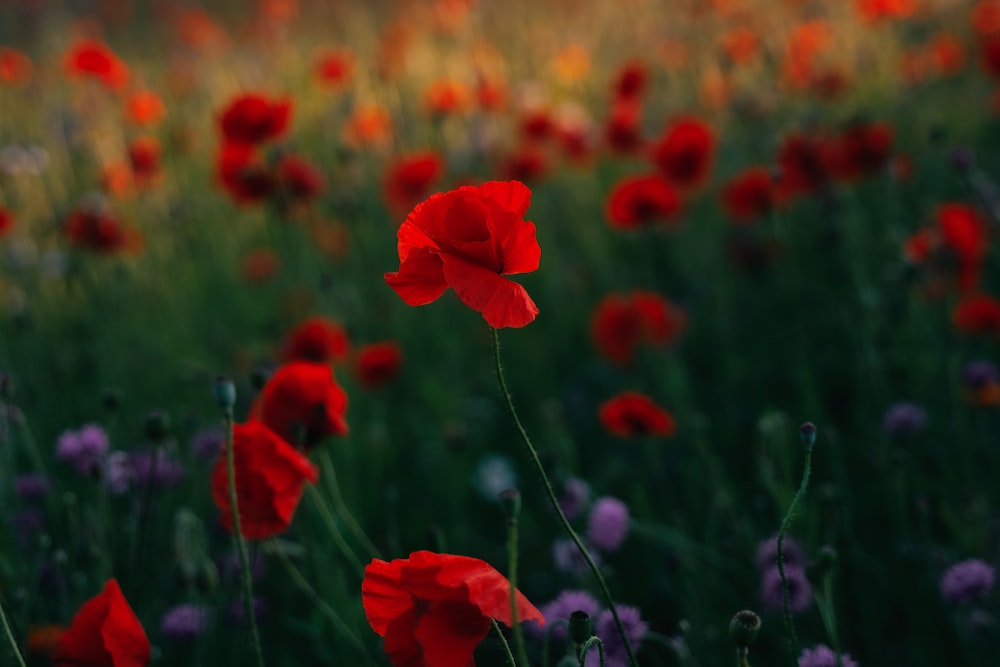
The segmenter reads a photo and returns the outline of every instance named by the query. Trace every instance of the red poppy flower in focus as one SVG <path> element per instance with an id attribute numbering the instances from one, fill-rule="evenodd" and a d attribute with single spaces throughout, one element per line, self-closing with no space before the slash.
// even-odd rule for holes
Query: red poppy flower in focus
<path id="1" fill-rule="evenodd" d="M 340 362 L 347 357 L 350 346 L 349 338 L 344 328 L 332 320 L 322 317 L 311 317 L 294 328 L 287 337 L 282 356 L 285 361 L 307 361 L 319 363 Z"/>
<path id="2" fill-rule="evenodd" d="M 591 320 L 591 334 L 598 351 L 606 358 L 614 363 L 623 365 L 632 363 L 637 347 L 641 344 L 663 347 L 672 343 L 684 328 L 687 320 L 684 312 L 659 295 L 645 290 L 638 290 L 625 294 L 613 294 L 604 298 L 595 310 Z"/>
<path id="3" fill-rule="evenodd" d="M 78 208 L 71 213 L 63 224 L 63 233 L 74 245 L 101 253 L 110 254 L 122 251 L 140 251 L 143 246 L 143 239 L 138 231 L 125 228 L 116 217 L 106 210 L 93 210 Z"/>
<path id="4" fill-rule="evenodd" d="M 94 40 L 84 40 L 75 44 L 67 53 L 64 59 L 64 69 L 70 77 L 91 76 L 97 78 L 105 85 L 111 88 L 117 88 L 127 82 L 129 75 L 128 68 L 108 46 L 101 42 Z"/>
<path id="5" fill-rule="evenodd" d="M 15 220 L 14 214 L 10 210 L 0 207 L 0 239 L 12 230 L 14 226 Z"/>
<path id="6" fill-rule="evenodd" d="M 272 195 L 277 186 L 274 174 L 262 161 L 252 145 L 237 143 L 223 144 L 217 160 L 217 180 L 236 203 L 255 203 L 265 200 Z"/>
<path id="7" fill-rule="evenodd" d="M 260 94 L 248 93 L 233 99 L 220 114 L 219 123 L 224 139 L 228 142 L 255 145 L 280 137 L 289 127 L 291 108 L 291 101 L 287 99 L 270 100 Z"/>
<path id="8" fill-rule="evenodd" d="M 384 648 L 394 667 L 469 667 L 473 665 L 473 652 L 492 627 L 491 618 L 510 625 L 512 621 L 509 594 L 510 582 L 485 561 L 465 556 L 419 551 L 410 554 L 409 558 L 388 562 L 375 559 L 366 568 L 362 588 L 362 603 L 368 620 L 374 631 L 385 639 Z M 544 616 L 517 590 L 516 597 L 518 622 L 532 620 L 544 625 Z"/>
<path id="9" fill-rule="evenodd" d="M 676 186 L 684 188 L 691 188 L 702 184 L 708 177 L 713 160 L 716 140 L 711 128 L 701 120 L 694 118 L 682 118 L 671 124 L 661 138 L 652 145 L 650 157 L 661 173 Z"/>
<path id="10" fill-rule="evenodd" d="M 383 180 L 383 194 L 390 208 L 396 212 L 404 212 L 410 210 L 418 203 L 427 197 L 433 184 L 438 181 L 444 171 L 444 160 L 437 152 L 425 151 L 401 158 L 389 166 Z"/>
<path id="11" fill-rule="evenodd" d="M 722 204 L 730 219 L 738 223 L 747 223 L 769 214 L 776 206 L 776 191 L 772 174 L 768 168 L 758 166 L 746 169 L 729 180 L 723 187 L 720 195 Z"/>
<path id="12" fill-rule="evenodd" d="M 403 358 L 399 344 L 391 341 L 387 341 L 365 345 L 358 351 L 355 369 L 359 382 L 364 386 L 371 389 L 379 388 L 397 376 L 402 366 Z"/>
<path id="13" fill-rule="evenodd" d="M 349 51 L 342 49 L 336 49 L 324 53 L 316 60 L 315 69 L 315 74 L 319 82 L 325 85 L 336 88 L 345 84 L 353 74 L 355 63 L 353 55 Z"/>
<path id="14" fill-rule="evenodd" d="M 0 47 L 0 83 L 9 84 L 21 84 L 26 82 L 31 78 L 32 68 L 32 64 L 28 56 L 22 52 L 12 48 L 4 47 Z"/>
<path id="15" fill-rule="evenodd" d="M 626 177 L 617 183 L 608 196 L 606 210 L 607 217 L 611 225 L 616 228 L 626 230 L 639 228 L 658 221 L 672 221 L 681 210 L 681 199 L 669 181 L 658 175 Z"/>
<path id="16" fill-rule="evenodd" d="M 75 614 L 70 626 L 62 635 L 52 660 L 54 667 L 144 667 L 149 664 L 151 657 L 150 645 L 144 630 L 124 596 L 117 581 L 111 578 L 106 583 L 102 592 L 84 603 Z"/>
<path id="17" fill-rule="evenodd" d="M 502 276 L 537 271 L 541 254 L 534 223 L 523 220 L 530 203 L 531 190 L 522 183 L 512 182 L 488 182 L 478 186 L 464 186 L 448 192 L 435 194 L 412 210 L 398 231 L 399 272 L 385 273 L 385 280 L 407 304 L 415 306 L 433 302 L 450 286 L 464 303 L 481 314 L 494 328 L 523 327 L 535 319 L 539 311 L 524 288 Z"/>
<path id="18" fill-rule="evenodd" d="M 630 391 L 624 392 L 605 402 L 599 408 L 599 419 L 606 430 L 614 436 L 625 438 L 644 436 L 669 437 L 675 432 L 675 422 L 671 414 L 659 406 L 645 394 Z"/>
<path id="19" fill-rule="evenodd" d="M 994 297 L 983 294 L 976 294 L 964 297 L 957 303 L 952 312 L 952 322 L 959 331 L 972 334 L 1000 334 L 1000 303 Z"/>
<path id="20" fill-rule="evenodd" d="M 324 177 L 318 168 L 303 158 L 292 155 L 287 155 L 281 159 L 277 166 L 277 178 L 279 186 L 291 199 L 300 202 L 310 201 L 320 194 L 325 186 Z"/>
<path id="21" fill-rule="evenodd" d="M 251 416 L 263 422 L 288 442 L 299 448 L 311 449 L 329 435 L 342 436 L 347 434 L 348 428 L 345 416 L 347 405 L 347 395 L 336 381 L 331 367 L 327 364 L 303 361 L 294 361 L 281 366 L 266 383 L 251 409 Z"/>
<path id="22" fill-rule="evenodd" d="M 318 470 L 309 460 L 263 423 L 254 420 L 243 424 L 235 424 L 233 428 L 233 456 L 238 505 L 242 534 L 248 539 L 256 540 L 265 539 L 286 531 L 291 523 L 306 482 L 315 484 L 318 480 Z M 222 513 L 221 522 L 231 533 L 234 529 L 232 511 L 229 496 L 226 455 L 224 450 L 213 469 L 211 482 L 213 500 Z"/>

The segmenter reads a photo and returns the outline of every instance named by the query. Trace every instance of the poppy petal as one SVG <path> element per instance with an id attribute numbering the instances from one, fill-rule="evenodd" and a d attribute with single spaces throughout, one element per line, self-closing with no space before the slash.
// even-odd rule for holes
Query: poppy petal
<path id="1" fill-rule="evenodd" d="M 491 623 L 489 618 L 478 613 L 473 605 L 462 602 L 445 601 L 431 604 L 430 610 L 419 618 L 413 635 L 423 650 L 423 664 L 438 667 L 467 667 L 470 662 L 469 658 L 489 631 Z"/>
<path id="2" fill-rule="evenodd" d="M 384 277 L 386 281 L 408 305 L 415 306 L 428 304 L 438 299 L 448 286 L 442 268 L 441 256 L 424 248 L 412 248 L 406 258 L 401 264 L 398 272 L 385 273 Z"/>
<path id="3" fill-rule="evenodd" d="M 503 263 L 502 274 L 530 273 L 537 270 L 540 262 L 541 250 L 536 237 L 536 228 L 533 222 L 521 222 L 514 227 L 503 246 Z"/>
<path id="4" fill-rule="evenodd" d="M 506 210 L 515 214 L 520 218 L 525 215 L 530 205 L 531 191 L 523 182 L 516 181 L 492 181 L 484 183 L 478 188 L 482 195 L 497 202 Z"/>
<path id="5" fill-rule="evenodd" d="M 510 583 L 501 573 L 484 561 L 470 557 L 452 556 L 444 562 L 435 578 L 439 585 L 447 587 L 462 587 L 467 590 L 466 597 L 471 604 L 475 605 L 482 615 L 488 618 L 495 618 L 510 626 L 512 621 L 510 612 L 509 591 Z M 530 603 L 521 592 L 517 590 L 516 595 L 519 622 L 533 619 L 544 625 L 545 620 L 541 612 Z"/>
<path id="6" fill-rule="evenodd" d="M 402 571 L 405 561 L 399 560 L 388 562 L 374 558 L 365 569 L 365 577 L 362 583 L 363 606 L 368 620 L 374 631 L 381 636 L 385 636 L 391 622 L 408 612 L 412 612 L 414 604 L 413 596 L 402 586 Z"/>
<path id="7" fill-rule="evenodd" d="M 442 254 L 444 278 L 464 303 L 471 308 L 482 313 L 487 322 L 494 328 L 515 327 L 523 327 L 534 320 L 539 311 L 524 287 L 482 267 L 452 255 Z"/>

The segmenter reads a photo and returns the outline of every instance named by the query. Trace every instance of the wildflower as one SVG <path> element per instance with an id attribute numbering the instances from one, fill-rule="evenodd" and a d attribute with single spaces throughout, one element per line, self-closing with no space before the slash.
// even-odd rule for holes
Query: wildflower
<path id="1" fill-rule="evenodd" d="M 553 561 L 557 569 L 570 574 L 581 576 L 590 571 L 588 564 L 573 540 L 569 538 L 562 538 L 554 541 L 552 547 Z M 601 561 L 599 553 L 588 550 L 595 565 L 599 565 Z"/>
<path id="2" fill-rule="evenodd" d="M 549 170 L 548 160 L 545 155 L 536 145 L 525 144 L 520 146 L 501 160 L 497 168 L 498 175 L 505 180 L 534 182 L 542 179 Z"/>
<path id="3" fill-rule="evenodd" d="M 405 156 L 388 165 L 383 180 L 383 196 L 390 209 L 395 212 L 404 212 L 410 210 L 417 204 L 428 196 L 430 189 L 441 177 L 445 166 L 443 158 L 435 151 L 425 151 Z"/>
<path id="4" fill-rule="evenodd" d="M 984 294 L 972 294 L 964 297 L 956 304 L 952 312 L 952 322 L 959 331 L 972 334 L 1000 334 L 1000 303 L 994 297 Z"/>
<path id="5" fill-rule="evenodd" d="M 299 324 L 287 335 L 281 357 L 287 362 L 296 361 L 306 361 L 318 363 L 340 362 L 347 358 L 350 347 L 350 342 L 346 331 L 339 323 L 321 316 L 316 316 L 307 319 Z"/>
<path id="6" fill-rule="evenodd" d="M 612 497 L 601 497 L 596 500 L 589 515 L 587 535 L 590 542 L 599 548 L 607 552 L 616 552 L 626 538 L 629 527 L 629 513 L 627 505 L 620 500 Z"/>
<path id="7" fill-rule="evenodd" d="M 3 207 L 0 207 L 0 238 L 4 237 L 7 234 L 13 229 L 15 222 L 15 218 L 13 212 Z"/>
<path id="8" fill-rule="evenodd" d="M 755 554 L 755 564 L 758 570 L 762 575 L 769 571 L 777 566 L 777 535 L 759 543 Z M 786 536 L 782 542 L 783 563 L 786 568 L 803 568 L 805 564 L 804 552 L 800 543 L 794 538 Z"/>
<path id="9" fill-rule="evenodd" d="M 126 83 L 129 77 L 128 68 L 106 44 L 95 40 L 85 40 L 75 43 L 64 57 L 64 67 L 67 74 L 72 77 L 90 76 L 96 78 L 109 88 L 118 88 Z"/>
<path id="10" fill-rule="evenodd" d="M 799 614 L 805 611 L 812 604 L 813 594 L 812 587 L 803 568 L 785 564 L 784 568 L 788 591 L 788 606 L 791 613 Z M 763 573 L 761 584 L 762 603 L 766 610 L 772 612 L 782 611 L 784 594 L 780 572 L 776 566 Z"/>
<path id="11" fill-rule="evenodd" d="M 804 649 L 799 657 L 798 662 L 799 667 L 839 667 L 858 667 L 858 663 L 851 658 L 849 654 L 840 654 L 838 663 L 838 656 L 833 650 L 824 645 L 818 645 L 810 649 Z"/>
<path id="12" fill-rule="evenodd" d="M 195 433 L 191 439 L 190 443 L 190 447 L 192 454 L 197 461 L 214 461 L 222 451 L 225 443 L 225 431 L 220 427 L 212 426 L 203 429 Z"/>
<path id="13" fill-rule="evenodd" d="M 150 91 L 138 91 L 129 96 L 125 103 L 125 115 L 132 122 L 138 125 L 154 125 L 165 116 L 165 108 L 162 100 L 158 95 Z"/>
<path id="14" fill-rule="evenodd" d="M 144 667 L 150 663 L 150 645 L 144 630 L 124 596 L 116 579 L 110 579 L 106 583 L 102 592 L 84 603 L 76 613 L 70 625 L 62 635 L 52 660 L 55 667 L 70 667 L 81 665 L 92 667 Z"/>
<path id="15" fill-rule="evenodd" d="M 173 458 L 163 449 L 158 449 L 151 451 L 141 451 L 133 453 L 130 458 L 134 474 L 134 482 L 140 486 L 152 486 L 158 488 L 168 488 L 176 486 L 182 481 L 185 475 L 185 469 L 181 462 Z"/>
<path id="16" fill-rule="evenodd" d="M 373 630 L 385 639 L 385 651 L 394 666 L 427 665 L 463 667 L 472 663 L 473 651 L 490 630 L 492 618 L 511 625 L 510 582 L 485 561 L 463 556 L 419 551 L 410 554 L 409 558 L 388 562 L 376 559 L 366 567 L 362 590 L 362 600 L 366 616 Z M 517 590 L 516 599 L 518 621 L 544 621 L 544 616 Z"/>
<path id="17" fill-rule="evenodd" d="M 658 222 L 673 222 L 681 209 L 681 199 L 668 180 L 658 175 L 645 175 L 625 178 L 617 182 L 607 197 L 606 210 L 606 217 L 612 227 L 623 230 L 637 229 Z"/>
<path id="18" fill-rule="evenodd" d="M 733 177 L 723 186 L 720 197 L 724 209 L 731 220 L 736 223 L 745 224 L 767 215 L 775 208 L 777 201 L 777 194 L 771 170 L 760 166 L 749 168 Z"/>
<path id="19" fill-rule="evenodd" d="M 389 382 L 399 374 L 403 362 L 402 351 L 398 343 L 391 341 L 367 344 L 359 349 L 355 366 L 355 371 L 359 381 L 364 386 L 371 389 L 380 387 Z"/>
<path id="20" fill-rule="evenodd" d="M 105 254 L 111 254 L 121 251 L 133 251 L 141 249 L 143 244 L 142 236 L 138 231 L 127 228 L 102 204 L 90 205 L 90 201 L 85 203 L 70 213 L 63 225 L 63 233 L 73 244 L 85 249 Z"/>
<path id="21" fill-rule="evenodd" d="M 43 499 L 49 493 L 51 486 L 48 477 L 42 474 L 26 474 L 22 475 L 17 475 L 14 479 L 14 492 L 17 497 L 24 501 L 35 501 Z"/>
<path id="22" fill-rule="evenodd" d="M 607 667 L 624 667 L 628 664 L 628 653 L 619 633 L 613 616 L 610 610 L 604 610 L 597 617 L 594 624 L 594 632 L 601 640 L 604 647 Z M 615 608 L 621 621 L 624 633 L 633 649 L 637 648 L 648 631 L 648 624 L 641 619 L 640 610 L 633 606 L 615 604 Z M 599 663 L 599 655 L 595 649 L 587 653 L 586 667 L 597 667 Z"/>
<path id="23" fill-rule="evenodd" d="M 893 129 L 884 123 L 856 124 L 842 133 L 831 146 L 828 158 L 828 164 L 833 175 L 842 180 L 851 181 L 873 173 L 885 167 L 888 162 L 893 138 Z"/>
<path id="24" fill-rule="evenodd" d="M 107 435 L 101 427 L 95 424 L 87 424 L 77 431 L 64 431 L 60 436 L 57 443 L 56 457 L 60 460 L 71 463 L 81 474 L 92 474 L 100 471 L 102 462 L 108 450 L 109 444 Z"/>
<path id="25" fill-rule="evenodd" d="M 830 149 L 825 139 L 818 137 L 811 137 L 798 133 L 792 133 L 785 137 L 779 150 L 778 161 L 781 172 L 780 188 L 784 194 L 811 194 L 825 187 L 829 181 L 829 169 L 828 165 Z"/>
<path id="26" fill-rule="evenodd" d="M 324 85 L 333 88 L 338 88 L 346 84 L 352 75 L 355 65 L 355 60 L 352 53 L 344 49 L 335 49 L 323 53 L 316 59 L 314 70 L 317 80 Z"/>
<path id="27" fill-rule="evenodd" d="M 28 81 L 31 77 L 33 67 L 31 61 L 26 54 L 18 50 L 7 47 L 0 47 L 0 84 L 22 84 Z"/>
<path id="28" fill-rule="evenodd" d="M 625 438 L 641 436 L 669 437 L 675 432 L 675 422 L 671 414 L 656 404 L 647 396 L 639 392 L 629 391 L 620 394 L 602 404 L 599 409 L 599 418 L 605 429 L 614 436 Z"/>
<path id="29" fill-rule="evenodd" d="M 605 121 L 603 130 L 605 143 L 614 154 L 627 155 L 635 152 L 643 146 L 644 140 L 641 124 L 642 106 L 635 100 L 628 99 L 615 102 L 612 107 L 609 116 Z"/>
<path id="30" fill-rule="evenodd" d="M 649 80 L 649 73 L 647 65 L 643 61 L 634 60 L 626 63 L 620 68 L 615 77 L 612 88 L 614 98 L 619 101 L 632 101 L 642 97 L 648 88 Z"/>
<path id="31" fill-rule="evenodd" d="M 280 137 L 288 128 L 292 105 L 290 100 L 286 99 L 271 100 L 261 94 L 249 93 L 238 96 L 229 103 L 221 113 L 218 120 L 224 140 L 228 143 L 255 145 Z"/>
<path id="32" fill-rule="evenodd" d="M 154 137 L 141 137 L 132 141 L 128 147 L 128 155 L 133 175 L 137 184 L 142 185 L 148 185 L 154 182 L 156 178 L 160 173 L 160 158 L 161 148 L 159 143 Z"/>
<path id="33" fill-rule="evenodd" d="M 335 380 L 332 368 L 326 364 L 301 361 L 294 361 L 284 365 L 273 374 L 263 388 L 251 411 L 251 416 L 261 421 L 282 438 L 300 448 L 311 448 L 330 435 L 343 436 L 347 434 L 348 428 L 344 415 L 347 407 L 347 395 Z"/>
<path id="34" fill-rule="evenodd" d="M 233 455 L 238 506 L 242 533 L 248 539 L 265 539 L 283 532 L 289 527 L 306 482 L 317 483 L 318 471 L 314 465 L 263 423 L 252 421 L 233 426 Z M 229 496 L 226 454 L 222 453 L 213 471 L 211 482 L 213 500 L 222 513 L 222 525 L 231 531 L 235 528 Z"/>
<path id="35" fill-rule="evenodd" d="M 172 608 L 166 612 L 161 621 L 160 628 L 161 633 L 165 638 L 175 641 L 188 641 L 199 638 L 207 628 L 210 620 L 210 609 L 204 605 L 190 604 L 182 604 Z"/>
<path id="36" fill-rule="evenodd" d="M 958 605 L 966 605 L 983 598 L 992 590 L 996 579 L 996 573 L 993 567 L 979 559 L 970 559 L 953 564 L 943 575 L 940 582 L 940 588 L 943 599 L 947 602 Z"/>
<path id="37" fill-rule="evenodd" d="M 407 304 L 415 306 L 433 302 L 450 286 L 464 303 L 482 314 L 487 323 L 496 328 L 525 326 L 536 318 L 539 310 L 522 286 L 502 276 L 537 271 L 541 253 L 533 223 L 523 219 L 530 203 L 531 192 L 522 182 L 487 182 L 480 186 L 466 186 L 444 193 L 435 194 L 414 209 L 400 227 L 398 234 L 399 272 L 385 273 L 385 280 Z"/>
<path id="38" fill-rule="evenodd" d="M 583 509 L 589 502 L 591 489 L 589 484 L 585 481 L 581 479 L 571 477 L 564 480 L 562 493 L 559 499 L 559 505 L 567 519 L 572 520 L 578 517 L 582 513 Z"/>
<path id="39" fill-rule="evenodd" d="M 325 186 L 323 174 L 318 168 L 303 158 L 293 155 L 286 155 L 277 163 L 275 176 L 277 184 L 290 200 L 301 202 L 307 202 L 312 200 L 320 194 Z"/>
<path id="40" fill-rule="evenodd" d="M 103 478 L 105 487 L 114 495 L 124 494 L 131 487 L 135 480 L 135 472 L 131 458 L 127 452 L 121 451 L 115 451 L 110 453 L 104 463 Z"/>
<path id="41" fill-rule="evenodd" d="M 664 177 L 677 187 L 687 189 L 697 187 L 707 180 L 713 162 L 716 139 L 710 126 L 700 119 L 687 117 L 678 119 L 669 125 L 662 136 L 652 145 L 650 158 Z"/>
<path id="42" fill-rule="evenodd" d="M 564 590 L 555 599 L 542 606 L 540 610 L 544 619 L 551 627 L 550 634 L 551 638 L 561 640 L 567 638 L 567 629 L 563 626 L 551 626 L 553 621 L 562 620 L 567 621 L 572 613 L 576 611 L 583 611 L 592 617 L 596 617 L 600 611 L 601 607 L 597 600 L 588 592 L 580 590 Z M 534 629 L 540 635 L 542 630 L 539 625 L 533 624 L 527 627 Z"/>
<path id="43" fill-rule="evenodd" d="M 882 424 L 882 431 L 891 437 L 918 435 L 926 427 L 927 415 L 924 408 L 914 403 L 902 401 L 891 405 L 883 417 Z"/>
<path id="44" fill-rule="evenodd" d="M 268 199 L 278 187 L 275 177 L 269 166 L 264 163 L 252 145 L 240 143 L 227 143 L 222 146 L 216 160 L 216 180 L 237 204 L 257 203 Z"/>
<path id="45" fill-rule="evenodd" d="M 636 290 L 629 293 L 607 295 L 593 312 L 590 325 L 591 335 L 598 350 L 608 360 L 621 365 L 630 364 L 634 359 L 637 347 L 641 344 L 664 347 L 673 342 L 685 326 L 686 318 L 684 313 L 658 294 L 643 290 Z"/>

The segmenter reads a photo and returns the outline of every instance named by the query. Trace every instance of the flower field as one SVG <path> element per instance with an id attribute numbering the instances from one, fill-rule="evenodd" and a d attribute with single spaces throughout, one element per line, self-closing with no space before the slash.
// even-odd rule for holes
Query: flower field
<path id="1" fill-rule="evenodd" d="M 1000 265 L 991 244 L 1000 224 L 1000 1 L 942 0 L 393 0 L 99 1 L 4 0 L 0 14 L 0 666 L 380 665 L 398 667 L 927 666 L 994 666 L 1000 644 L 1000 369 Z"/>

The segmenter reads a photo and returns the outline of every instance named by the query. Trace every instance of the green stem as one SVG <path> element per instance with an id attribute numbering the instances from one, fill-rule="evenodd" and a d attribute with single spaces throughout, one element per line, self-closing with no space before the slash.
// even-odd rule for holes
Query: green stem
<path id="1" fill-rule="evenodd" d="M 833 609 L 832 582 L 832 576 L 828 573 L 824 578 L 823 587 L 824 589 L 823 594 L 816 594 L 817 606 L 819 610 L 823 624 L 831 643 L 831 645 L 836 656 L 836 666 L 840 667 L 842 663 L 841 656 L 841 650 L 836 625 L 836 621 Z"/>
<path id="2" fill-rule="evenodd" d="M 333 463 L 328 451 L 324 449 L 320 455 L 320 461 L 322 468 L 323 476 L 334 503 L 334 510 L 344 521 L 354 536 L 368 552 L 370 557 L 381 559 L 382 557 L 379 551 L 355 519 L 349 510 L 341 495 Z"/>
<path id="3" fill-rule="evenodd" d="M 242 583 L 245 611 L 250 625 L 252 638 L 258 667 L 264 667 L 264 659 L 255 614 L 250 566 L 244 538 L 242 531 L 237 497 L 233 439 L 233 417 L 232 408 L 224 409 L 224 414 L 226 433 L 226 460 L 230 509 L 233 519 L 233 531 L 242 571 Z"/>
<path id="4" fill-rule="evenodd" d="M 748 649 L 745 647 L 737 648 L 737 667 L 749 667 L 748 656 Z"/>
<path id="5" fill-rule="evenodd" d="M 340 634 L 345 637 L 348 641 L 363 657 L 367 664 L 376 666 L 377 664 L 362 643 L 336 611 L 315 591 L 302 574 L 295 566 L 288 555 L 275 538 L 274 543 L 275 550 L 286 570 L 296 584 L 310 599 L 335 627 Z"/>
<path id="6" fill-rule="evenodd" d="M 19 648 L 7 619 L 7 617 L 2 605 L 0 603 L 0 622 L 2 622 L 4 632 L 10 645 L 11 650 L 17 659 L 18 663 L 20 667 L 27 667 L 23 657 L 20 652 Z"/>
<path id="7" fill-rule="evenodd" d="M 548 667 L 549 663 L 549 647 L 551 634 L 555 627 L 568 627 L 568 621 L 564 619 L 557 619 L 546 623 L 543 638 L 543 654 L 542 663 L 543 667 Z"/>
<path id="8" fill-rule="evenodd" d="M 793 658 L 797 660 L 799 652 L 799 644 L 792 617 L 789 608 L 789 589 L 784 567 L 784 556 L 783 545 L 785 534 L 795 515 L 796 510 L 807 490 L 811 472 L 812 447 L 807 447 L 806 451 L 804 467 L 801 483 L 781 524 L 777 538 L 777 562 L 782 588 L 782 607 L 784 623 L 789 639 L 789 643 L 793 654 Z"/>
<path id="9" fill-rule="evenodd" d="M 518 522 L 516 516 L 508 519 L 508 551 L 509 573 L 509 598 L 512 630 L 518 659 L 522 665 L 529 666 L 528 662 L 523 633 L 518 617 L 517 602 L 516 595 L 517 591 L 518 537 Z"/>
<path id="10" fill-rule="evenodd" d="M 583 645 L 578 657 L 579 661 L 579 667 L 585 667 L 586 656 L 591 647 L 595 645 L 597 646 L 599 654 L 599 663 L 600 667 L 605 667 L 605 654 L 602 641 L 596 635 L 590 637 Z"/>
<path id="11" fill-rule="evenodd" d="M 495 366 L 501 392 L 504 398 L 508 412 L 514 422 L 521 439 L 542 481 L 551 505 L 556 513 L 563 527 L 575 544 L 595 578 L 612 614 L 617 629 L 627 653 L 631 667 L 639 667 L 615 606 L 613 598 L 603 577 L 589 552 L 566 517 L 560 506 L 550 481 L 540 460 L 539 456 L 517 414 L 502 369 L 500 354 L 499 330 L 491 327 L 493 339 Z"/>
<path id="12" fill-rule="evenodd" d="M 307 491 L 317 507 L 322 518 L 334 541 L 344 557 L 350 561 L 360 578 L 364 579 L 364 566 L 345 539 L 336 521 L 323 499 L 319 491 L 312 485 L 307 485 Z"/>
<path id="13" fill-rule="evenodd" d="M 518 667 L 510 647 L 501 629 L 495 619 L 491 619 L 492 626 L 501 644 L 506 656 L 509 667 Z M 528 667 L 526 663 L 524 667 Z"/>

